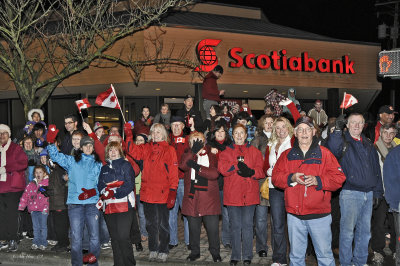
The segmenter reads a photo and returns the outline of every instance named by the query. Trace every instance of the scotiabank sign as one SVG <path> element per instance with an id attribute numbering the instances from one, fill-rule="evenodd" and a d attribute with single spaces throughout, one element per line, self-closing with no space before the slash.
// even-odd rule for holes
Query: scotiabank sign
<path id="1" fill-rule="evenodd" d="M 262 70 L 269 69 L 279 71 L 317 72 L 322 73 L 351 74 L 355 74 L 354 65 L 354 61 L 350 60 L 349 56 L 345 55 L 340 59 L 314 58 L 309 52 L 305 51 L 299 56 L 290 55 L 287 50 L 283 49 L 279 51 L 272 51 L 268 54 L 243 53 L 243 48 L 239 47 L 236 47 L 229 49 L 228 54 L 230 61 L 227 65 L 231 68 L 240 68 L 244 67 L 249 69 Z M 218 55 L 214 48 L 216 46 L 221 42 L 221 40 L 209 39 L 201 40 L 197 47 L 197 52 L 199 59 L 202 63 L 195 71 L 211 71 L 218 64 Z"/>

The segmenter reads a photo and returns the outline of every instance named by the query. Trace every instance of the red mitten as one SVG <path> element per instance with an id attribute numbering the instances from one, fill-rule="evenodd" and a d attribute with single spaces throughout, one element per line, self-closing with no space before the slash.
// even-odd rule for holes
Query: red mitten
<path id="1" fill-rule="evenodd" d="M 124 131 L 127 138 L 129 137 L 133 137 L 132 128 L 132 127 L 131 123 L 127 122 L 124 125 Z"/>
<path id="2" fill-rule="evenodd" d="M 173 208 L 175 204 L 176 196 L 177 192 L 176 189 L 170 189 L 168 196 L 167 203 L 167 207 L 168 209 L 172 209 Z"/>
<path id="3" fill-rule="evenodd" d="M 106 189 L 104 193 L 102 193 L 101 198 L 102 200 L 106 200 L 111 198 L 113 197 L 115 193 L 113 192 L 115 191 L 107 188 Z"/>
<path id="4" fill-rule="evenodd" d="M 107 188 L 109 189 L 113 188 L 117 188 L 121 187 L 124 183 L 124 181 L 115 181 L 111 183 L 109 183 L 107 184 Z"/>
<path id="5" fill-rule="evenodd" d="M 49 126 L 46 139 L 48 143 L 54 143 L 54 142 L 59 131 L 56 127 L 56 125 L 52 124 L 50 125 Z"/>
<path id="6" fill-rule="evenodd" d="M 82 189 L 83 193 L 81 193 L 78 197 L 79 200 L 86 200 L 96 195 L 96 191 L 93 187 L 93 189 L 88 189 L 90 190 L 83 188 Z"/>
<path id="7" fill-rule="evenodd" d="M 93 255 L 95 254 L 89 253 L 83 256 L 83 263 L 86 264 L 93 264 L 97 262 L 97 258 Z"/>

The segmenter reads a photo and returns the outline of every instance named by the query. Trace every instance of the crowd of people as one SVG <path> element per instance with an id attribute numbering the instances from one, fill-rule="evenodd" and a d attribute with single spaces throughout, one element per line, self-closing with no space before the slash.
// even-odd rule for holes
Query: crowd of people
<path id="1" fill-rule="evenodd" d="M 207 115 L 204 121 L 190 94 L 185 97 L 183 107 L 172 116 L 168 104 L 161 105 L 161 112 L 153 117 L 149 106 L 142 107 L 142 116 L 134 123 L 127 122 L 122 129 L 113 127 L 106 131 L 99 121 L 92 127 L 84 122 L 79 127 L 76 115 L 66 115 L 64 122 L 65 135 L 62 140 L 58 134 L 62 126 L 46 125 L 42 110 L 36 109 L 29 112 L 29 120 L 24 128 L 12 134 L 8 125 L 0 124 L 0 149 L 1 155 L 0 180 L 0 249 L 12 252 L 18 250 L 18 241 L 24 236 L 33 238 L 31 249 L 46 250 L 49 243 L 56 244 L 50 249 L 57 252 L 71 252 L 71 265 L 98 264 L 101 249 L 112 248 L 115 265 L 136 265 L 132 244 L 138 252 L 143 250 L 142 241 L 148 241 L 149 261 L 167 262 L 169 250 L 178 246 L 178 215 L 180 210 L 183 217 L 184 243 L 190 253 L 186 259 L 191 262 L 200 258 L 200 234 L 203 223 L 207 233 L 210 253 L 214 262 L 221 262 L 220 243 L 231 252 L 230 265 L 235 265 L 242 261 L 244 265 L 250 265 L 253 258 L 253 238 L 258 257 L 268 256 L 267 235 L 268 212 L 271 216 L 272 266 L 287 265 L 305 265 L 305 255 L 314 251 L 319 265 L 335 265 L 334 256 L 338 256 L 341 265 L 363 265 L 367 263 L 368 249 L 372 249 L 374 262 L 382 263 L 388 252 L 384 250 L 388 232 L 391 238 L 390 251 L 400 266 L 400 247 L 398 241 L 400 230 L 399 208 L 400 197 L 399 134 L 393 107 L 385 105 L 380 108 L 377 122 L 366 121 L 360 113 L 328 118 L 319 99 L 307 115 L 296 98 L 294 89 L 288 89 L 287 98 L 274 89 L 265 96 L 264 115 L 257 121 L 247 103 L 230 106 L 217 104 L 225 91 L 219 91 L 216 82 L 223 73 L 222 67 L 216 67 L 205 79 L 204 107 Z"/>

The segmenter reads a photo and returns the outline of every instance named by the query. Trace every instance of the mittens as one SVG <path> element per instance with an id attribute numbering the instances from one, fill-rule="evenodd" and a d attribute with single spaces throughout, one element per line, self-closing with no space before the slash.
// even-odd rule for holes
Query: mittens
<path id="1" fill-rule="evenodd" d="M 174 207 L 176 198 L 176 193 L 177 195 L 176 189 L 170 189 L 168 196 L 167 203 L 167 207 L 168 209 L 172 209 Z"/>
<path id="2" fill-rule="evenodd" d="M 113 197 L 115 193 L 114 190 L 108 189 L 107 188 L 104 192 L 104 193 L 101 194 L 101 198 L 102 200 L 106 200 L 111 198 Z"/>
<path id="3" fill-rule="evenodd" d="M 97 194 L 95 189 L 94 188 L 87 190 L 89 189 L 82 188 L 83 193 L 81 193 L 78 197 L 79 200 L 86 200 L 96 195 Z"/>
<path id="4" fill-rule="evenodd" d="M 250 177 L 254 175 L 255 173 L 255 171 L 247 166 L 245 163 L 240 161 L 239 163 L 238 161 L 238 166 L 239 170 L 237 172 L 240 176 L 245 177 Z"/>
<path id="5" fill-rule="evenodd" d="M 193 142 L 193 144 L 191 148 L 192 152 L 195 154 L 196 154 L 202 149 L 204 145 L 203 141 L 199 139 L 195 139 Z"/>
<path id="6" fill-rule="evenodd" d="M 48 190 L 48 186 L 42 186 L 38 188 L 38 191 L 46 197 L 49 197 Z"/>
<path id="7" fill-rule="evenodd" d="M 54 143 L 54 142 L 59 131 L 56 127 L 56 125 L 52 124 L 51 124 L 48 129 L 47 135 L 46 139 L 48 143 Z"/>
<path id="8" fill-rule="evenodd" d="M 127 138 L 129 137 L 133 137 L 132 128 L 132 124 L 130 122 L 126 122 L 124 125 L 124 132 Z"/>
<path id="9" fill-rule="evenodd" d="M 198 164 L 193 160 L 189 160 L 188 162 L 187 160 L 187 166 L 189 166 L 191 168 L 196 169 L 194 170 L 199 171 L 201 166 Z"/>

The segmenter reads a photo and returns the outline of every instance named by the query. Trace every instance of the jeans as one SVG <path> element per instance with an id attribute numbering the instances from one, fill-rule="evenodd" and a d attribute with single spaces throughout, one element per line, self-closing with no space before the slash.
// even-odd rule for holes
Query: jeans
<path id="1" fill-rule="evenodd" d="M 251 260 L 253 257 L 253 222 L 255 210 L 256 205 L 251 205 L 247 206 L 227 206 L 230 219 L 231 235 L 232 245 L 232 249 L 231 260 Z"/>
<path id="2" fill-rule="evenodd" d="M 136 265 L 130 237 L 130 230 L 133 218 L 136 213 L 134 209 L 130 209 L 126 212 L 109 214 L 104 215 L 105 220 L 111 237 L 114 265 L 117 266 L 123 266 Z"/>
<path id="3" fill-rule="evenodd" d="M 140 231 L 142 236 L 146 236 L 147 238 L 148 234 L 146 228 L 146 221 L 143 208 L 143 204 L 140 200 L 140 194 L 137 194 L 136 197 L 136 203 L 139 220 Z"/>
<path id="4" fill-rule="evenodd" d="M 339 250 L 340 264 L 344 266 L 351 265 L 363 265 L 367 263 L 368 251 L 368 246 L 371 234 L 370 232 L 371 228 L 372 205 L 373 193 L 372 191 L 368 192 L 363 192 L 343 189 L 340 194 L 340 208 L 341 212 L 340 229 Z M 354 239 L 354 251 L 352 246 Z"/>
<path id="5" fill-rule="evenodd" d="M 302 220 L 291 214 L 287 214 L 288 231 L 290 243 L 290 265 L 301 265 L 305 266 L 305 260 L 308 238 L 308 234 L 310 234 L 317 258 L 318 262 L 318 265 L 325 266 L 335 266 L 335 262 L 332 251 L 331 246 L 332 237 L 331 232 L 331 225 L 332 219 L 331 215 L 320 218 L 307 220 Z"/>
<path id="6" fill-rule="evenodd" d="M 255 223 L 256 243 L 256 251 L 257 253 L 261 251 L 262 250 L 267 252 L 268 251 L 267 240 L 267 224 L 268 210 L 268 206 L 264 206 L 258 205 L 256 206 L 255 215 Z"/>
<path id="7" fill-rule="evenodd" d="M 218 105 L 218 102 L 213 100 L 211 100 L 203 99 L 203 107 L 206 114 L 206 118 L 210 118 L 210 107 L 213 105 Z"/>
<path id="8" fill-rule="evenodd" d="M 184 180 L 180 178 L 178 185 L 177 191 L 176 200 L 174 207 L 169 211 L 169 227 L 170 237 L 169 244 L 172 245 L 177 245 L 178 243 L 178 220 L 177 222 L 179 208 L 181 208 L 184 194 Z M 187 217 L 183 216 L 184 224 L 184 240 L 186 245 L 189 245 L 189 233 Z"/>
<path id="9" fill-rule="evenodd" d="M 394 221 L 394 225 L 396 234 L 396 239 L 399 241 L 396 241 L 396 266 L 400 266 L 400 239 L 400 213 L 398 212 L 393 212 Z M 400 208 L 400 203 L 399 206 Z M 400 210 L 399 208 L 398 210 Z"/>
<path id="10" fill-rule="evenodd" d="M 108 230 L 107 225 L 105 221 L 103 212 L 99 212 L 99 234 L 100 244 L 105 244 L 109 242 L 110 240 L 110 236 Z"/>
<path id="11" fill-rule="evenodd" d="M 170 237 L 168 219 L 169 221 L 169 211 L 166 204 L 148 203 L 144 202 L 144 211 L 146 219 L 146 227 L 148 234 L 148 242 L 149 252 L 154 251 L 162 253 L 169 253 L 168 245 L 169 237 Z"/>
<path id="12" fill-rule="evenodd" d="M 31 212 L 32 221 L 34 234 L 34 238 L 32 242 L 32 243 L 37 245 L 38 246 L 42 245 L 46 247 L 47 245 L 47 223 L 48 213 L 41 212 L 37 211 L 32 211 L 34 212 Z"/>
<path id="13" fill-rule="evenodd" d="M 82 251 L 82 238 L 84 226 L 86 224 L 89 234 L 89 252 L 95 255 L 98 261 L 100 253 L 99 228 L 99 212 L 95 205 L 96 204 L 68 204 L 68 212 L 70 224 L 71 236 L 71 263 L 73 266 L 82 265 L 83 258 Z M 98 265 L 98 262 L 92 265 Z"/>
<path id="14" fill-rule="evenodd" d="M 231 244 L 231 239 L 230 228 L 228 211 L 227 206 L 224 206 L 223 203 L 223 190 L 221 190 L 220 193 L 221 206 L 222 222 L 221 231 L 222 229 L 221 235 L 222 243 L 224 246 L 229 244 L 230 246 Z"/>
<path id="15" fill-rule="evenodd" d="M 271 216 L 271 224 L 272 237 L 271 239 L 273 252 L 272 257 L 272 262 L 277 262 L 281 264 L 287 264 L 287 256 L 286 258 L 287 250 L 287 241 L 285 232 L 286 218 L 286 214 L 284 198 L 284 193 L 281 189 L 271 188 L 269 190 L 269 197 Z"/>

